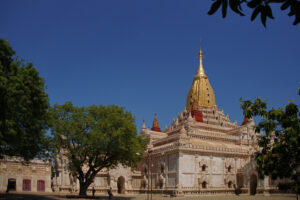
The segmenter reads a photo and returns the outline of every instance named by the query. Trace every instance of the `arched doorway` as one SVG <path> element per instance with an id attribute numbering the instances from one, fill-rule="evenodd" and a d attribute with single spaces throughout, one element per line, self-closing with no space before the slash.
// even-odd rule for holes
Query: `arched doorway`
<path id="1" fill-rule="evenodd" d="M 125 194 L 125 178 L 122 176 L 120 176 L 117 181 L 118 193 L 121 194 Z"/>
<path id="2" fill-rule="evenodd" d="M 228 184 L 228 188 L 232 188 L 232 181 L 229 181 Z"/>
<path id="3" fill-rule="evenodd" d="M 254 174 L 252 174 L 250 178 L 250 193 L 251 195 L 255 195 L 256 194 L 257 182 L 257 176 Z"/>
<path id="4" fill-rule="evenodd" d="M 207 188 L 207 183 L 208 182 L 204 181 L 202 183 L 202 188 L 205 189 Z"/>
<path id="5" fill-rule="evenodd" d="M 237 182 L 237 186 L 238 188 L 242 188 L 244 184 L 244 182 L 243 173 L 237 173 L 236 178 Z"/>

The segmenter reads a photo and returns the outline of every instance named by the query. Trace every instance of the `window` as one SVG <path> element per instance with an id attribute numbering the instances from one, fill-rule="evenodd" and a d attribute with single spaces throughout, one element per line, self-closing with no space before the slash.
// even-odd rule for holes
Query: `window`
<path id="1" fill-rule="evenodd" d="M 207 183 L 208 182 L 204 181 L 202 183 L 202 188 L 205 188 L 203 189 L 207 188 Z"/>
<path id="2" fill-rule="evenodd" d="M 31 191 L 31 180 L 29 179 L 23 179 L 23 191 Z"/>
<path id="3" fill-rule="evenodd" d="M 228 188 L 231 188 L 232 186 L 232 181 L 229 181 L 228 184 Z"/>
<path id="4" fill-rule="evenodd" d="M 44 192 L 45 190 L 45 181 L 43 180 L 38 180 L 37 183 L 37 191 L 40 192 Z"/>
<path id="5" fill-rule="evenodd" d="M 202 166 L 202 171 L 206 171 L 207 166 L 205 164 L 203 165 Z"/>
<path id="6" fill-rule="evenodd" d="M 231 164 L 228 168 L 228 172 L 231 172 L 231 167 L 232 169 Z"/>

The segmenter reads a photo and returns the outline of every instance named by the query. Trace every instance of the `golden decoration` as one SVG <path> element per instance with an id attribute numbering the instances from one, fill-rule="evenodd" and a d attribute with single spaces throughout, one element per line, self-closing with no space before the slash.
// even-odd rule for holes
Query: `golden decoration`
<path id="1" fill-rule="evenodd" d="M 198 106 L 203 106 L 216 107 L 215 100 L 215 96 L 214 92 L 206 75 L 203 66 L 203 62 L 202 64 L 203 56 L 202 51 L 200 48 L 199 55 L 199 64 L 197 72 L 194 78 L 193 83 L 188 93 L 187 99 L 186 102 L 186 109 L 189 110 L 196 110 L 200 107 Z"/>

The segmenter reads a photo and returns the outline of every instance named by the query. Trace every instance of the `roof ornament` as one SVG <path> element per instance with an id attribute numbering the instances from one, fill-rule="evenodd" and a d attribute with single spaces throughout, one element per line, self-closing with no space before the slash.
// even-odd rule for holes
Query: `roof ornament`
<path id="1" fill-rule="evenodd" d="M 145 120 L 143 120 L 142 129 L 146 129 Z"/>
<path id="2" fill-rule="evenodd" d="M 199 62 L 199 64 L 198 69 L 196 75 L 197 78 L 200 77 L 198 78 L 202 77 L 206 77 L 205 72 L 203 66 L 203 53 L 201 48 L 201 46 L 198 54 Z"/>
<path id="3" fill-rule="evenodd" d="M 189 122 L 192 122 L 193 120 L 191 112 L 189 112 L 188 119 Z"/>
<path id="4" fill-rule="evenodd" d="M 180 130 L 180 134 L 186 135 L 187 133 L 187 132 L 185 128 L 184 123 L 182 120 L 182 125 Z"/>
<path id="5" fill-rule="evenodd" d="M 168 127 L 169 126 L 165 125 L 164 130 L 163 132 L 167 132 L 168 131 Z"/>
<path id="6" fill-rule="evenodd" d="M 161 130 L 159 126 L 159 124 L 157 119 L 157 115 L 155 112 L 155 115 L 153 123 L 151 130 L 154 131 L 161 132 Z"/>
<path id="7" fill-rule="evenodd" d="M 201 48 L 200 46 L 199 55 L 199 65 L 195 76 L 191 87 L 188 93 L 186 103 L 186 109 L 190 111 L 191 110 L 196 110 L 203 106 L 208 107 L 216 108 L 215 99 L 215 95 L 207 76 L 206 76 L 203 65 L 203 53 Z"/>

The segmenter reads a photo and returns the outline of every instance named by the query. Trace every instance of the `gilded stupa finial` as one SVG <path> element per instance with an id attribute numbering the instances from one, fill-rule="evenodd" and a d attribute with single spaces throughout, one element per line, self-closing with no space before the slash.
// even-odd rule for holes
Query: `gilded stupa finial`
<path id="1" fill-rule="evenodd" d="M 207 106 L 216 107 L 215 102 L 215 97 L 214 92 L 205 73 L 203 65 L 203 53 L 201 47 L 200 48 L 198 56 L 199 60 L 199 65 L 195 76 L 191 87 L 188 94 L 186 104 L 186 109 L 189 110 L 195 110 L 199 109 L 199 107 L 203 106 Z"/>
<path id="2" fill-rule="evenodd" d="M 206 77 L 203 65 L 203 53 L 200 45 L 200 49 L 198 54 L 199 62 L 198 71 L 197 69 L 196 77 L 194 78 Z"/>

